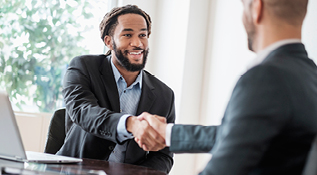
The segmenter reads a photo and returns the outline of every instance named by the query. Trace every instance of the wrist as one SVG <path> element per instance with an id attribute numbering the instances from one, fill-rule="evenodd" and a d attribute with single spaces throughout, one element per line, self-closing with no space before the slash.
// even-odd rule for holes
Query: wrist
<path id="1" fill-rule="evenodd" d="M 129 116 L 126 121 L 126 128 L 128 132 L 133 133 L 133 131 L 135 124 L 137 121 L 138 120 L 137 117 L 133 116 Z"/>
<path id="2" fill-rule="evenodd" d="M 167 123 L 163 123 L 165 124 L 162 124 L 162 126 L 160 130 L 161 131 L 160 134 L 165 140 L 166 138 L 166 133 Z"/>

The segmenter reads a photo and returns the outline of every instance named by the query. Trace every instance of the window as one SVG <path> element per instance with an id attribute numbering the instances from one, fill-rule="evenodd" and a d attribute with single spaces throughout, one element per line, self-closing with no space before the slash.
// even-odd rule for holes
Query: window
<path id="1" fill-rule="evenodd" d="M 2 1 L 0 8 L 0 89 L 7 91 L 15 110 L 21 110 L 27 112 L 51 112 L 63 106 L 62 93 L 62 80 L 68 64 L 71 59 L 76 56 L 86 54 L 99 54 L 104 52 L 104 47 L 99 35 L 99 24 L 102 18 L 109 9 L 108 1 L 102 0 L 53 0 L 49 1 L 27 0 Z"/>

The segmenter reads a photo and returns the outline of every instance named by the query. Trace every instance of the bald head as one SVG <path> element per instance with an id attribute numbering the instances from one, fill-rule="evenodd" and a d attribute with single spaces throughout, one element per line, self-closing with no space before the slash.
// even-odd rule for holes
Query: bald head
<path id="1" fill-rule="evenodd" d="M 303 21 L 306 15 L 308 3 L 308 0 L 242 0 L 244 7 L 243 17 L 243 21 L 248 37 L 249 49 L 253 51 L 257 52 L 274 43 L 278 41 L 289 39 L 301 39 L 301 33 Z"/>
<path id="2" fill-rule="evenodd" d="M 302 25 L 302 23 L 305 17 L 307 10 L 308 0 L 263 0 L 264 9 L 268 12 L 268 14 L 278 21 L 282 21 L 290 25 L 296 26 L 298 25 Z"/>

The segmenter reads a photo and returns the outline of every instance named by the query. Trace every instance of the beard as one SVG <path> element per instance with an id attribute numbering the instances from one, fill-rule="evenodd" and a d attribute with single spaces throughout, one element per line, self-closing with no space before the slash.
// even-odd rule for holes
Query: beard
<path id="1" fill-rule="evenodd" d="M 251 23 L 250 22 L 248 28 L 246 28 L 248 40 L 248 49 L 251 51 L 255 52 L 254 47 L 253 43 L 254 45 L 255 35 L 256 33 L 254 25 Z"/>
<path id="2" fill-rule="evenodd" d="M 249 35 L 248 33 L 248 48 L 249 50 L 254 52 L 253 43 L 254 37 L 250 36 Z"/>
<path id="3" fill-rule="evenodd" d="M 254 52 L 255 51 L 254 48 L 254 44 L 253 46 L 254 42 L 256 33 L 256 30 L 254 24 L 252 23 L 253 19 L 252 21 L 252 16 L 245 16 L 243 21 L 245 29 L 247 34 L 248 42 L 248 48 L 249 50 Z"/>
<path id="4" fill-rule="evenodd" d="M 147 60 L 148 52 L 149 54 L 149 49 L 144 50 L 143 53 L 143 62 L 140 64 L 132 64 L 129 60 L 127 56 L 124 55 L 127 55 L 129 51 L 125 50 L 123 54 L 122 50 L 117 49 L 115 42 L 113 42 L 113 49 L 115 53 L 115 55 L 119 64 L 127 70 L 127 71 L 134 72 L 142 70 L 145 66 Z M 143 50 L 142 48 L 138 48 L 138 47 L 134 49 L 137 50 Z"/>

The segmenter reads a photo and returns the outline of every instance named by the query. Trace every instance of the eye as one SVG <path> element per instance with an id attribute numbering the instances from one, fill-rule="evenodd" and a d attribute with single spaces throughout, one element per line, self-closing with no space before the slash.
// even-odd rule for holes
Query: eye
<path id="1" fill-rule="evenodd" d="M 130 34 L 124 34 L 123 36 L 129 37 L 133 36 Z"/>
<path id="2" fill-rule="evenodd" d="M 138 36 L 142 37 L 146 37 L 148 35 L 146 34 L 141 34 Z"/>

